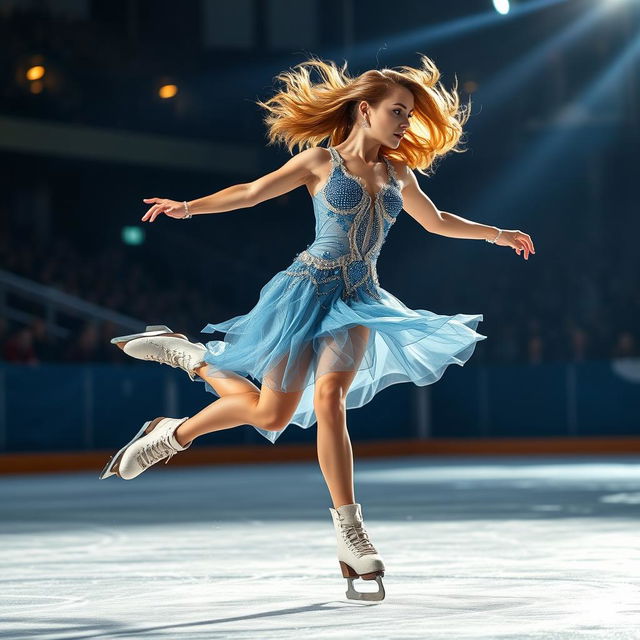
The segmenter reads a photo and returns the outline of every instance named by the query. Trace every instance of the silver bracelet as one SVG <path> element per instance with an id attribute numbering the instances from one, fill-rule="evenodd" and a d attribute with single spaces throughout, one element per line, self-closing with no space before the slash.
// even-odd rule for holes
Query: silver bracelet
<path id="1" fill-rule="evenodd" d="M 185 210 L 186 215 L 181 218 L 182 219 L 187 219 L 192 218 L 192 215 L 189 208 L 187 201 L 183 201 L 183 203 Z"/>
<path id="2" fill-rule="evenodd" d="M 502 233 L 504 231 L 501 229 L 499 229 L 498 233 L 494 239 L 492 240 L 485 238 L 485 242 L 486 241 L 490 243 L 495 243 L 498 239 Z"/>

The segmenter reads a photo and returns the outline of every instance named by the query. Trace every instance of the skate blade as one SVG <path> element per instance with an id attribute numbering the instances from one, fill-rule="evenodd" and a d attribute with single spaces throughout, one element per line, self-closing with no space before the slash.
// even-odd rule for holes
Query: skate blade
<path id="1" fill-rule="evenodd" d="M 381 579 L 384 575 L 384 570 L 381 570 L 363 574 L 359 574 L 347 563 L 340 560 L 339 563 L 343 577 L 348 580 L 348 588 L 346 594 L 348 599 L 371 601 L 379 601 L 384 599 L 385 595 L 384 586 Z M 368 581 L 375 580 L 378 586 L 378 591 L 374 592 L 359 592 L 353 587 L 353 581 L 359 578 Z"/>
<path id="2" fill-rule="evenodd" d="M 110 343 L 114 344 L 125 343 L 134 339 L 142 337 L 151 337 L 168 333 L 173 333 L 171 329 L 164 325 L 150 325 L 146 327 L 145 332 L 123 336 L 116 337 L 110 340 Z"/>
<path id="3" fill-rule="evenodd" d="M 356 578 L 351 577 L 347 577 L 348 585 L 346 593 L 346 597 L 351 600 L 366 601 L 382 601 L 385 597 L 385 591 L 380 575 L 376 575 L 375 580 L 378 586 L 378 590 L 375 592 L 360 592 L 355 589 L 353 583 Z"/>
<path id="4" fill-rule="evenodd" d="M 116 471 L 113 470 L 119 462 L 124 452 L 131 444 L 144 435 L 146 428 L 150 425 L 152 421 L 147 421 L 141 428 L 133 438 L 114 455 L 109 459 L 99 476 L 99 479 L 105 479 L 113 475 L 118 475 Z"/>

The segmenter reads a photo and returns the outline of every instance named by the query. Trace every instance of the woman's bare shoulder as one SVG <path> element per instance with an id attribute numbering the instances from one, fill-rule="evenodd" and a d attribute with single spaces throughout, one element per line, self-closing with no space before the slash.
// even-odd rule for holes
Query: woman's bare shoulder
<path id="1" fill-rule="evenodd" d="M 325 183 L 329 176 L 331 169 L 331 155 L 328 149 L 324 147 L 310 147 L 300 152 L 297 156 L 304 166 L 309 175 L 306 181 L 308 191 L 312 196 L 316 191 L 318 186 Z"/>
<path id="2" fill-rule="evenodd" d="M 298 153 L 298 157 L 308 165 L 310 169 L 314 169 L 330 160 L 330 153 L 328 149 L 320 146 L 310 147 Z"/>
<path id="3" fill-rule="evenodd" d="M 411 170 L 408 166 L 406 162 L 399 159 L 391 158 L 389 159 L 394 169 L 398 180 L 401 184 L 401 188 L 403 188 L 409 183 L 411 176 Z"/>

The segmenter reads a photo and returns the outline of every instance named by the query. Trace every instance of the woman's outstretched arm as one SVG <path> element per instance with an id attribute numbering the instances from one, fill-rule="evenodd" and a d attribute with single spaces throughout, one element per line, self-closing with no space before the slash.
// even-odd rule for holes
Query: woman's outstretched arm
<path id="1" fill-rule="evenodd" d="M 518 230 L 504 230 L 499 234 L 500 228 L 471 221 L 451 213 L 439 210 L 427 195 L 423 192 L 412 170 L 400 171 L 404 185 L 402 192 L 404 210 L 412 217 L 426 230 L 432 233 L 454 238 L 483 239 L 492 241 L 498 236 L 496 243 L 501 246 L 511 246 L 519 256 L 524 251 L 524 258 L 528 259 L 529 253 L 535 253 L 534 245 L 529 235 Z"/>
<path id="2" fill-rule="evenodd" d="M 326 161 L 326 150 L 316 147 L 299 152 L 278 169 L 263 176 L 252 182 L 234 185 L 204 197 L 186 202 L 192 215 L 198 214 L 217 213 L 252 207 L 262 202 L 279 196 L 307 183 L 311 180 L 318 165 Z M 164 198 L 145 198 L 144 202 L 152 205 L 141 220 L 152 222 L 162 213 L 174 218 L 183 218 L 186 214 L 184 203 Z"/>

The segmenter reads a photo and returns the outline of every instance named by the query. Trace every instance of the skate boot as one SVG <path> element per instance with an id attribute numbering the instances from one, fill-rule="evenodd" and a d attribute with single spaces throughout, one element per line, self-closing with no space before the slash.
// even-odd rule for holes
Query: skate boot
<path id="1" fill-rule="evenodd" d="M 146 326 L 146 332 L 113 338 L 111 342 L 120 348 L 128 355 L 138 359 L 158 362 L 183 369 L 189 376 L 192 382 L 195 378 L 194 370 L 205 363 L 204 356 L 206 349 L 202 343 L 191 343 L 185 335 L 172 332 L 169 328 L 163 325 Z"/>
<path id="2" fill-rule="evenodd" d="M 382 559 L 368 538 L 368 534 L 364 526 L 360 504 L 356 503 L 342 506 L 337 509 L 330 508 L 337 536 L 338 558 L 343 577 L 348 580 L 347 598 L 355 600 L 378 601 L 384 599 L 385 595 L 384 587 L 381 579 L 384 574 L 385 567 Z M 359 577 L 365 580 L 375 580 L 378 585 L 378 592 L 359 592 L 354 589 L 353 581 Z"/>
<path id="3" fill-rule="evenodd" d="M 110 458 L 98 478 L 103 479 L 115 475 L 127 480 L 135 478 L 149 467 L 165 458 L 167 463 L 175 453 L 185 450 L 191 446 L 191 441 L 183 447 L 179 444 L 174 435 L 176 430 L 188 417 L 178 419 L 159 417 L 152 421 L 146 422 L 131 441 Z"/>

